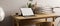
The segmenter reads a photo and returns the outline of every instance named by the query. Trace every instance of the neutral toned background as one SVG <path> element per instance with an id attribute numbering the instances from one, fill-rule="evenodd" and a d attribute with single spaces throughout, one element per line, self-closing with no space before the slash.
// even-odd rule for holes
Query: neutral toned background
<path id="1" fill-rule="evenodd" d="M 15 13 L 19 13 L 20 15 L 20 11 L 19 8 L 24 7 L 28 7 L 26 5 L 28 1 L 29 0 L 0 0 L 0 7 L 3 7 L 4 10 L 6 15 L 5 16 L 5 20 L 4 21 L 0 23 L 0 26 L 13 26 L 12 22 L 10 21 L 12 20 L 10 16 L 9 18 L 9 15 L 15 15 Z M 50 7 L 60 7 L 60 0 L 34 0 L 33 3 L 37 1 L 38 2 L 38 6 L 43 7 L 49 6 Z"/>

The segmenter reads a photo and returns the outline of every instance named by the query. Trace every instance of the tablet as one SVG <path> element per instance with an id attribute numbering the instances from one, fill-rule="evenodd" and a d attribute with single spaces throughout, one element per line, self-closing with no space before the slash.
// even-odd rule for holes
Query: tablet
<path id="1" fill-rule="evenodd" d="M 34 16 L 34 14 L 31 8 L 22 8 L 20 9 L 22 13 L 22 16 Z"/>

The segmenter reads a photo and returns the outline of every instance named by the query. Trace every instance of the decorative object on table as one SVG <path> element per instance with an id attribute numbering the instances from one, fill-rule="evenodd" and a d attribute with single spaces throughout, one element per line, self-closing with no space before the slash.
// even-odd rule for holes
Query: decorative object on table
<path id="1" fill-rule="evenodd" d="M 36 14 L 37 14 L 39 9 L 37 5 L 37 0 L 34 5 L 33 3 L 32 5 L 33 0 L 28 0 L 31 2 L 27 3 L 28 7 L 28 8 L 32 8 L 32 9 L 35 15 Z"/>
<path id="2" fill-rule="evenodd" d="M 52 8 L 53 7 L 43 7 L 41 11 L 43 11 L 41 13 L 49 14 L 54 12 L 51 11 L 53 11 Z"/>
<path id="3" fill-rule="evenodd" d="M 34 0 L 29 0 L 29 3 L 27 3 L 29 9 L 30 8 L 32 7 L 32 1 Z"/>
<path id="4" fill-rule="evenodd" d="M 59 14 L 60 14 L 60 7 L 54 7 L 53 9 L 54 13 Z"/>
<path id="5" fill-rule="evenodd" d="M 22 16 L 33 16 L 34 14 L 31 8 L 21 8 Z"/>
<path id="6" fill-rule="evenodd" d="M 37 14 L 39 9 L 38 5 L 37 7 L 37 3 L 36 1 L 34 5 L 32 5 L 32 9 L 35 14 Z"/>
<path id="7" fill-rule="evenodd" d="M 34 0 L 30 0 L 28 1 L 32 1 Z"/>
<path id="8" fill-rule="evenodd" d="M 18 13 L 15 14 L 18 15 Z"/>
<path id="9" fill-rule="evenodd" d="M 32 4 L 30 3 L 29 2 L 28 8 L 31 8 Z"/>

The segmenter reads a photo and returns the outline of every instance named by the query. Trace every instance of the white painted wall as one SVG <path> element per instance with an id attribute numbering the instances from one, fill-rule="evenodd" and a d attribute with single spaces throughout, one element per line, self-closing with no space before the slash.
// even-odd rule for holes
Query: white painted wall
<path id="1" fill-rule="evenodd" d="M 27 7 L 25 5 L 27 4 L 28 0 L 0 0 L 0 6 L 3 7 L 4 11 L 5 9 L 6 16 L 11 15 L 13 15 L 17 12 L 20 14 L 19 8 L 23 7 Z M 33 0 L 33 4 L 34 3 L 37 1 L 38 5 L 38 6 L 43 7 L 47 7 L 45 6 L 49 7 L 47 6 L 52 7 L 60 6 L 60 0 L 37 0 Z"/>
<path id="2" fill-rule="evenodd" d="M 40 6 L 52 6 L 53 7 L 60 6 L 60 0 L 36 0 Z"/>
<path id="3" fill-rule="evenodd" d="M 6 16 L 13 15 L 16 13 L 19 13 L 20 14 L 19 8 L 23 7 L 27 7 L 26 6 L 28 0 L 0 0 L 0 6 L 3 7 L 4 11 L 5 9 Z"/>

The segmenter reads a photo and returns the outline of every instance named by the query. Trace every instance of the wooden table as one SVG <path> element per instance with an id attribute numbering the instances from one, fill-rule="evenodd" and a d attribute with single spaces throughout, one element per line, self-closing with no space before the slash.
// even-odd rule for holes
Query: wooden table
<path id="1" fill-rule="evenodd" d="M 31 19 L 40 19 L 45 18 L 46 23 L 47 22 L 47 18 L 53 18 L 53 22 L 55 18 L 60 16 L 60 15 L 52 13 L 53 14 L 35 14 L 35 16 L 28 17 L 18 16 L 13 16 L 13 17 L 16 21 L 17 26 L 19 26 L 19 21 L 21 20 L 28 19 L 26 20 Z"/>

